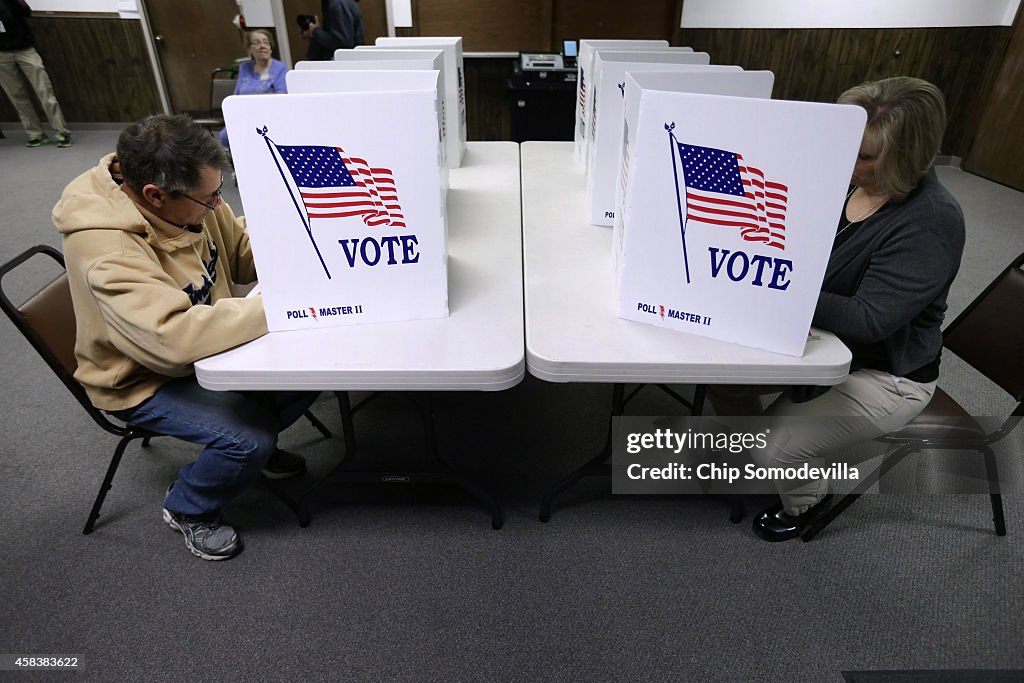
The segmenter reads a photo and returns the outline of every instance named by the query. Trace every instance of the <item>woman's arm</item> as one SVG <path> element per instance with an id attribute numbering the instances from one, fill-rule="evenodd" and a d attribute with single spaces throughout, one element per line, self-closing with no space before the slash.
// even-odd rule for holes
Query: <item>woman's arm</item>
<path id="1" fill-rule="evenodd" d="M 958 270 L 963 242 L 963 231 L 956 223 L 941 219 L 937 221 L 920 220 L 916 223 L 899 226 L 869 257 L 868 265 L 855 292 L 849 296 L 823 291 L 819 297 L 812 324 L 835 333 L 846 341 L 865 344 L 875 343 L 887 338 L 915 318 L 947 287 Z"/>
<path id="2" fill-rule="evenodd" d="M 277 60 L 272 60 L 270 69 L 272 81 L 271 86 L 271 92 L 279 94 L 287 94 L 286 78 L 287 68 L 284 63 Z"/>

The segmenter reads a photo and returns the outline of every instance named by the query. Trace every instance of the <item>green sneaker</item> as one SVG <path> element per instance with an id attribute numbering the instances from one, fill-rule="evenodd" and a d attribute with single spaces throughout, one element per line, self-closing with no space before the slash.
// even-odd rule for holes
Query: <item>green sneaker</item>
<path id="1" fill-rule="evenodd" d="M 56 133 L 57 148 L 66 148 L 71 146 L 71 136 L 69 132 Z"/>
<path id="2" fill-rule="evenodd" d="M 30 138 L 26 144 L 27 147 L 32 148 L 39 147 L 50 143 L 49 138 L 45 134 Z"/>

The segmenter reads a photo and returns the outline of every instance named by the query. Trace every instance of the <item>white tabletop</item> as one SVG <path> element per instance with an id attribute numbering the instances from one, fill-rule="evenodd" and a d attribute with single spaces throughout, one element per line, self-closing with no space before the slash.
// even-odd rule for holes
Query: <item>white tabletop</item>
<path id="1" fill-rule="evenodd" d="M 518 144 L 507 142 L 469 142 L 462 167 L 450 170 L 448 200 L 449 316 L 444 318 L 271 333 L 242 346 L 195 363 L 199 383 L 208 389 L 278 390 L 503 390 L 517 385 L 525 375 L 523 328 L 522 247 Z"/>
<path id="2" fill-rule="evenodd" d="M 616 316 L 611 228 L 591 225 L 587 220 L 585 178 L 574 161 L 572 142 L 526 142 L 521 145 L 527 365 L 530 374 L 550 382 L 836 384 L 847 376 L 852 354 L 833 334 L 813 329 L 803 357 L 793 357 L 621 319 Z"/>

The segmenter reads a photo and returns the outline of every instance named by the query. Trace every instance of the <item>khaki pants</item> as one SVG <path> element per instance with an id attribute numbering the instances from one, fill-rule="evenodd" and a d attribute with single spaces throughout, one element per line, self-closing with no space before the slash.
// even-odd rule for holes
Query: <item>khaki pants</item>
<path id="1" fill-rule="evenodd" d="M 836 449 L 867 441 L 900 428 L 920 413 L 930 400 L 935 390 L 936 382 L 920 383 L 875 370 L 866 369 L 852 372 L 846 380 L 815 399 L 795 404 L 785 392 L 765 408 L 763 397 L 779 393 L 781 387 L 716 385 L 708 388 L 708 399 L 719 416 L 754 416 L 767 414 L 775 417 L 824 418 L 820 420 L 796 420 L 787 430 L 785 420 L 774 421 L 768 448 L 754 452 L 757 465 L 763 467 L 790 467 L 808 463 L 812 466 L 824 467 L 824 457 Z M 819 501 L 827 494 L 828 482 L 824 479 L 776 482 L 786 514 L 798 515 Z"/>
<path id="2" fill-rule="evenodd" d="M 30 138 L 39 137 L 44 133 L 25 84 L 25 78 L 32 87 L 41 103 L 51 126 L 55 131 L 65 133 L 69 131 L 59 104 L 53 92 L 51 83 L 42 60 L 34 48 L 28 48 L 23 50 L 13 51 L 0 51 L 0 85 L 14 106 L 25 130 Z"/>

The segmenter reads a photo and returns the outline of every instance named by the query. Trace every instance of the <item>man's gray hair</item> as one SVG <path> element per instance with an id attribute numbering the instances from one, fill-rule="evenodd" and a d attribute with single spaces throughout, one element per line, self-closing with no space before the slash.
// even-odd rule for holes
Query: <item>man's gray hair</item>
<path id="1" fill-rule="evenodd" d="M 147 184 L 153 184 L 171 194 L 187 194 L 196 190 L 200 183 L 200 168 L 208 166 L 224 171 L 230 168 L 227 156 L 221 144 L 209 131 L 185 115 L 160 115 L 150 116 L 128 126 L 120 135 L 116 149 L 122 177 L 129 188 L 139 194 Z"/>

